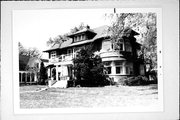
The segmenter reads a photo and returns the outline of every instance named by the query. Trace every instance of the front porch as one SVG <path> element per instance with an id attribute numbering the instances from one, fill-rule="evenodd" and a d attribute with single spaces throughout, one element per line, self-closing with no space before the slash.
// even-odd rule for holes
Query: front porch
<path id="1" fill-rule="evenodd" d="M 49 80 L 48 85 L 50 87 L 55 87 L 66 88 L 67 86 L 67 81 L 71 79 L 73 76 L 72 65 L 72 61 L 67 61 L 69 62 L 65 61 L 67 62 L 61 62 L 49 65 L 48 68 L 48 76 Z"/>

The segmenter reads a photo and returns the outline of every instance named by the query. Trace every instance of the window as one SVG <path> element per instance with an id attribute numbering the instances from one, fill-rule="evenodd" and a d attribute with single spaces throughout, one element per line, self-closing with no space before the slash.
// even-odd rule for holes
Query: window
<path id="1" fill-rule="evenodd" d="M 86 37 L 84 33 L 82 36 L 82 40 L 86 40 Z"/>
<path id="2" fill-rule="evenodd" d="M 118 44 L 120 45 L 120 51 L 123 51 L 123 43 Z"/>
<path id="3" fill-rule="evenodd" d="M 36 67 L 39 68 L 39 63 L 36 63 Z"/>
<path id="4" fill-rule="evenodd" d="M 81 40 L 80 39 L 80 36 L 77 36 L 77 41 Z"/>
<path id="5" fill-rule="evenodd" d="M 109 61 L 106 61 L 102 63 L 104 64 L 104 65 L 107 70 L 107 74 L 111 74 L 112 72 L 111 67 L 111 63 L 113 62 Z"/>
<path id="6" fill-rule="evenodd" d="M 81 35 L 80 38 L 80 40 L 83 40 L 83 35 Z"/>
<path id="7" fill-rule="evenodd" d="M 105 68 L 107 68 L 107 74 L 111 74 L 111 67 L 110 66 Z"/>
<path id="8" fill-rule="evenodd" d="M 72 50 L 73 49 L 68 49 L 67 52 L 67 54 L 69 54 L 73 53 Z"/>
<path id="9" fill-rule="evenodd" d="M 124 50 L 124 44 L 123 46 L 124 40 L 123 38 L 120 38 L 118 43 L 119 47 L 119 50 L 122 51 Z"/>
<path id="10" fill-rule="evenodd" d="M 104 51 L 108 51 L 112 50 L 112 46 L 111 41 L 107 40 L 109 41 L 103 41 L 102 44 L 102 50 Z"/>
<path id="11" fill-rule="evenodd" d="M 77 41 L 77 37 L 75 35 L 74 40 L 75 43 Z"/>
<path id="12" fill-rule="evenodd" d="M 52 51 L 51 53 L 51 57 L 52 59 L 56 58 L 56 51 Z"/>
<path id="13" fill-rule="evenodd" d="M 133 74 L 133 65 L 132 67 L 133 64 L 129 62 L 126 62 L 126 64 L 125 68 L 126 74 L 130 74 L 129 75 Z"/>
<path id="14" fill-rule="evenodd" d="M 125 48 L 126 46 L 126 51 L 131 52 L 132 52 L 132 48 L 130 43 L 128 42 L 126 42 Z"/>
<path id="15" fill-rule="evenodd" d="M 106 66 L 110 66 L 111 65 L 111 61 L 106 61 L 102 63 Z"/>
<path id="16" fill-rule="evenodd" d="M 122 65 L 123 63 L 123 61 L 114 61 L 115 65 L 117 66 L 118 65 Z"/>
<path id="17" fill-rule="evenodd" d="M 123 72 L 123 61 L 114 61 L 116 68 L 115 66 L 116 70 L 116 74 L 122 74 Z"/>
<path id="18" fill-rule="evenodd" d="M 122 72 L 122 68 L 123 67 L 119 66 L 117 67 L 116 68 L 116 74 L 121 74 Z"/>

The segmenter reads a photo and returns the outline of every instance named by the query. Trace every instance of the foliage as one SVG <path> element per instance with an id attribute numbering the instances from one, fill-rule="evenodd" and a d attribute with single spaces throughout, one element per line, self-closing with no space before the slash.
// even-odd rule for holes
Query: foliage
<path id="1" fill-rule="evenodd" d="M 40 51 L 36 48 L 24 48 L 22 44 L 20 42 L 18 43 L 19 51 L 19 55 L 22 55 L 32 57 L 40 57 L 41 55 Z"/>
<path id="2" fill-rule="evenodd" d="M 50 37 L 48 41 L 47 42 L 47 46 L 53 46 L 55 44 L 61 44 L 65 41 L 68 40 L 67 35 L 68 34 L 63 34 L 65 35 L 58 35 L 57 37 L 53 38 Z"/>
<path id="3" fill-rule="evenodd" d="M 103 86 L 107 84 L 108 84 L 107 76 L 105 75 L 104 70 L 104 66 L 101 60 L 100 56 L 96 55 L 94 55 L 90 46 L 90 48 L 81 49 L 78 53 L 77 57 L 73 60 L 74 65 L 73 70 L 74 68 L 74 73 L 76 78 L 75 80 L 76 84 L 78 83 L 82 86 Z"/>
<path id="4" fill-rule="evenodd" d="M 81 30 L 85 28 L 86 26 L 85 27 L 84 23 L 81 23 L 78 27 L 74 27 L 73 30 L 72 28 L 70 32 L 63 35 L 58 35 L 57 37 L 53 38 L 50 37 L 48 41 L 47 42 L 47 46 L 53 46 L 55 44 L 60 44 L 60 45 L 64 42 L 70 39 L 67 37 L 69 34 L 72 34 Z"/>
<path id="5" fill-rule="evenodd" d="M 146 85 L 150 84 L 150 83 L 147 77 L 143 76 L 138 76 L 136 77 L 129 77 L 127 78 L 123 81 L 123 85 L 133 86 Z"/>
<path id="6" fill-rule="evenodd" d="M 41 62 L 40 71 L 40 78 L 39 82 L 42 86 L 43 83 L 43 85 L 46 84 L 45 82 L 47 78 L 47 74 L 46 69 L 43 62 Z"/>
<path id="7" fill-rule="evenodd" d="M 138 40 L 142 45 L 141 51 L 139 51 L 139 57 L 145 59 L 145 63 L 148 64 L 150 64 L 150 68 L 149 71 L 150 71 L 157 68 L 157 34 L 156 21 L 156 17 L 157 17 L 155 13 L 121 13 L 119 14 L 115 14 L 105 15 L 108 17 L 112 20 L 112 24 L 109 28 L 109 32 L 110 30 L 112 33 L 111 37 L 112 39 L 112 43 L 115 48 L 117 48 L 119 42 L 119 38 L 123 37 L 122 36 L 122 34 L 125 28 L 130 28 L 140 33 L 139 37 L 137 37 Z"/>
<path id="8" fill-rule="evenodd" d="M 71 33 L 70 31 L 71 35 L 73 33 L 75 33 L 87 27 L 83 24 L 85 23 L 81 23 L 78 27 L 73 27 L 75 28 L 71 29 Z"/>

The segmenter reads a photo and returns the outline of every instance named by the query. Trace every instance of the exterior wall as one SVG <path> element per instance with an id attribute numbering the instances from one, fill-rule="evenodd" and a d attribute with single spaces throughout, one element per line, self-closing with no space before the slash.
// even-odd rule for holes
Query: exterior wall
<path id="1" fill-rule="evenodd" d="M 101 56 L 102 60 L 105 64 L 106 69 L 107 68 L 110 67 L 111 71 L 111 73 L 106 73 L 110 76 L 109 77 L 113 78 L 114 82 L 115 82 L 121 83 L 122 78 L 124 77 L 136 75 L 138 74 L 143 75 L 145 74 L 144 65 L 137 64 L 133 61 L 137 59 L 137 49 L 135 45 L 136 39 L 133 37 L 129 38 L 125 37 L 127 38 L 120 39 L 120 45 L 121 43 L 119 50 L 115 50 L 115 45 L 114 47 L 109 39 L 103 39 L 95 41 L 93 45 L 94 45 L 93 48 L 94 51 L 99 51 L 99 55 Z M 61 80 L 63 79 L 68 80 L 73 73 L 72 68 L 71 71 L 68 67 L 68 66 L 73 65 L 72 60 L 75 57 L 78 50 L 87 46 L 89 44 L 82 44 L 84 45 L 73 46 L 69 48 L 60 49 L 62 50 L 60 51 L 56 51 L 56 58 L 55 58 L 52 60 L 50 60 L 50 63 L 56 66 L 55 68 L 56 70 L 56 81 Z M 48 72 L 51 77 L 52 77 L 52 69 L 49 69 Z M 107 62 L 111 63 L 107 65 L 106 62 Z M 128 53 L 128 55 L 125 54 Z"/>
<path id="2" fill-rule="evenodd" d="M 105 66 L 107 69 L 107 73 L 109 76 L 109 77 L 113 78 L 114 82 L 119 82 L 120 79 L 124 76 L 129 76 L 133 75 L 133 63 L 129 63 L 129 62 L 122 60 L 124 61 L 117 60 L 119 61 L 106 61 L 104 62 Z"/>

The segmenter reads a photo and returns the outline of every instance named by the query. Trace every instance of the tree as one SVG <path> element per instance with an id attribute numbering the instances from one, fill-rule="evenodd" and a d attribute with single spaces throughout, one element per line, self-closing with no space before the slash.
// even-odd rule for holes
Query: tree
<path id="1" fill-rule="evenodd" d="M 74 68 L 74 73 L 76 78 L 76 82 L 78 85 L 78 83 L 83 86 L 103 86 L 108 84 L 107 75 L 105 75 L 104 70 L 105 69 L 101 59 L 100 56 L 96 55 L 94 55 L 91 49 L 91 48 L 86 47 L 88 48 L 82 49 L 78 52 L 78 53 L 77 57 L 73 60 L 74 65 L 73 70 Z"/>
<path id="2" fill-rule="evenodd" d="M 87 26 L 84 25 L 84 23 L 81 23 L 77 28 L 77 26 L 70 30 L 72 31 L 70 32 L 71 34 L 79 31 L 87 27 Z"/>
<path id="3" fill-rule="evenodd" d="M 115 14 L 105 15 L 109 18 L 113 20 L 112 24 L 109 28 L 109 31 L 112 33 L 111 38 L 112 43 L 115 49 L 116 48 L 117 48 L 119 40 L 120 39 L 117 39 L 122 37 L 122 34 L 125 28 L 130 28 L 140 33 L 140 36 L 138 37 L 138 41 L 142 44 L 141 51 L 139 51 L 139 57 L 141 57 L 145 60 L 145 64 L 150 64 L 150 68 L 149 71 L 150 71 L 157 68 L 157 37 L 156 18 L 156 13 L 151 13 L 125 13 Z"/>
<path id="4" fill-rule="evenodd" d="M 45 69 L 44 64 L 45 63 L 41 62 L 40 71 L 40 79 L 39 83 L 43 85 L 47 84 L 46 83 L 47 76 L 46 67 Z"/>
<path id="5" fill-rule="evenodd" d="M 67 34 L 63 34 L 65 35 L 58 35 L 57 37 L 53 38 L 50 37 L 48 41 L 47 42 L 47 46 L 53 46 L 55 44 L 60 44 L 60 45 L 65 41 L 69 39 L 67 36 Z"/>
<path id="6" fill-rule="evenodd" d="M 81 30 L 85 28 L 86 26 L 85 27 L 84 23 L 81 23 L 78 27 L 74 27 L 74 28 L 70 30 L 70 32 L 63 35 L 59 35 L 54 38 L 51 38 L 51 36 L 47 42 L 47 46 L 48 46 L 52 47 L 53 45 L 58 44 L 60 45 L 64 42 L 70 39 L 71 38 L 66 37 L 70 34 L 72 34 Z"/>
<path id="7" fill-rule="evenodd" d="M 38 57 L 38 59 L 41 55 L 40 51 L 36 48 L 24 48 L 23 46 L 19 41 L 18 43 L 19 51 L 19 55 L 22 55 L 32 57 Z"/>

